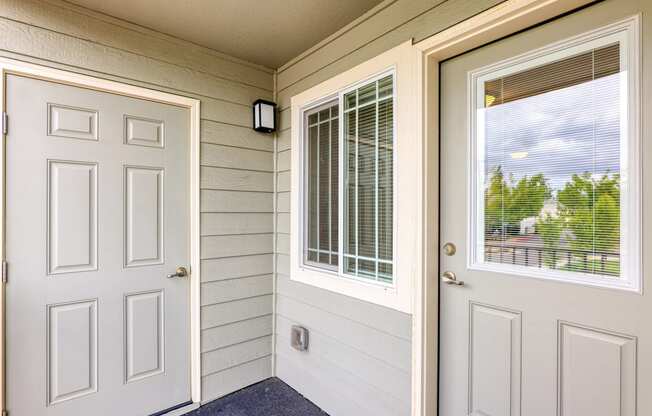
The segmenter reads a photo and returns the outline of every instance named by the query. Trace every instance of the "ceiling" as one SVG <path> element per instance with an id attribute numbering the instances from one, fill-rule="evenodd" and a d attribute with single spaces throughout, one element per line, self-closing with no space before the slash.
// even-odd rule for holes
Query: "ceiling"
<path id="1" fill-rule="evenodd" d="M 67 0 L 72 3 L 211 48 L 229 55 L 272 68 L 277 68 L 360 16 L 382 0 Z"/>

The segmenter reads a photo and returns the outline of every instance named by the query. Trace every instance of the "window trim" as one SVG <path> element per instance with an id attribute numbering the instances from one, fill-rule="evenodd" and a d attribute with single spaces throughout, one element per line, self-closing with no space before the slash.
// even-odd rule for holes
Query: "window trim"
<path id="1" fill-rule="evenodd" d="M 642 293 L 641 220 L 641 184 L 642 174 L 640 156 L 640 100 L 639 91 L 640 45 L 637 20 L 628 20 L 561 41 L 527 53 L 468 72 L 468 103 L 469 107 L 468 146 L 469 152 L 467 194 L 467 210 L 470 219 L 467 223 L 467 269 L 500 273 L 523 278 L 534 278 L 614 289 L 627 290 Z M 626 104 L 621 110 L 621 120 L 627 120 L 621 126 L 621 136 L 626 138 L 620 142 L 620 158 L 621 170 L 628 173 L 627 181 L 621 182 L 621 196 L 620 200 L 621 214 L 621 275 L 620 279 L 587 273 L 533 268 L 525 266 L 489 263 L 479 260 L 480 250 L 484 245 L 480 237 L 483 213 L 477 202 L 483 198 L 481 183 L 484 173 L 479 170 L 476 161 L 483 157 L 478 147 L 478 109 L 481 104 L 484 108 L 484 81 L 511 74 L 576 55 L 586 51 L 615 43 L 619 42 L 621 72 L 628 72 L 626 85 L 622 85 L 621 98 Z"/>
<path id="2" fill-rule="evenodd" d="M 419 271 L 415 266 L 419 262 L 420 254 L 415 248 L 420 244 L 418 221 L 421 215 L 420 198 L 420 167 L 422 163 L 422 156 L 419 152 L 418 124 L 420 119 L 414 111 L 418 97 L 414 92 L 414 81 L 416 73 L 416 61 L 411 41 L 407 41 L 402 44 L 298 94 L 291 98 L 291 134 L 292 138 L 291 155 L 293 168 L 291 173 L 290 246 L 289 270 L 280 273 L 287 274 L 291 280 L 411 314 L 413 299 L 412 287 Z M 342 273 L 343 261 L 341 256 L 337 271 L 330 271 L 304 263 L 305 214 L 305 152 L 304 133 L 306 126 L 305 111 L 326 103 L 336 97 L 340 103 L 339 128 L 343 130 L 343 107 L 340 101 L 344 94 L 364 84 L 375 81 L 393 72 L 393 141 L 393 237 L 393 278 L 392 283 L 357 277 Z M 343 253 L 342 234 L 343 208 L 342 185 L 340 185 L 339 212 L 339 227 L 340 243 L 337 250 Z M 339 180 L 343 181 L 343 166 L 341 153 L 344 146 L 340 145 L 340 168 Z"/>

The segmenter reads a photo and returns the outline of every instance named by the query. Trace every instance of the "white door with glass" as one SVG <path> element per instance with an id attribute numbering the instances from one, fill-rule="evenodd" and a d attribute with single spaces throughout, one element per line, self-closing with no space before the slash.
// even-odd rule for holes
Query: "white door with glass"
<path id="1" fill-rule="evenodd" d="M 649 222 L 651 183 L 643 161 L 650 160 L 652 134 L 639 126 L 641 111 L 652 105 L 648 80 L 652 78 L 650 26 L 651 2 L 607 1 L 441 63 L 441 170 L 440 353 L 439 406 L 441 416 L 473 415 L 478 416 L 628 416 L 652 414 L 652 322 L 652 294 L 642 291 L 652 283 L 643 272 L 650 263 Z"/>
<path id="2" fill-rule="evenodd" d="M 12 416 L 71 415 L 149 415 L 190 401 L 189 360 L 189 281 L 186 269 L 189 263 L 189 111 L 184 108 L 14 75 L 6 76 L 6 105 L 10 122 L 6 143 L 6 258 L 10 269 L 6 292 L 7 409 Z"/>

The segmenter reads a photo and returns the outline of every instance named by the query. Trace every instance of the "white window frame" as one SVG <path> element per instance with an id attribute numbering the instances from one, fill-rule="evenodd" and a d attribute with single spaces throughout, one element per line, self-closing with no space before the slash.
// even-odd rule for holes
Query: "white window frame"
<path id="1" fill-rule="evenodd" d="M 419 170 L 421 164 L 418 135 L 415 129 L 420 119 L 413 110 L 416 94 L 412 94 L 414 83 L 414 52 L 409 41 L 358 66 L 291 98 L 292 124 L 292 161 L 291 188 L 292 193 L 291 226 L 290 279 L 341 294 L 409 313 L 412 311 L 412 287 L 417 272 L 419 237 L 417 226 L 420 209 Z M 344 163 L 343 154 L 344 110 L 343 99 L 344 95 L 368 83 L 376 81 L 390 74 L 393 76 L 393 180 L 393 281 L 389 283 L 351 275 L 344 272 L 344 186 Z M 305 134 L 307 127 L 306 112 L 330 102 L 336 98 L 339 103 L 339 159 L 338 269 L 334 270 L 304 261 L 305 245 L 307 233 L 306 198 L 306 149 Z"/>
<path id="2" fill-rule="evenodd" d="M 640 135 L 640 106 L 639 87 L 640 50 L 638 20 L 630 20 L 602 28 L 484 67 L 468 72 L 469 108 L 469 154 L 468 210 L 470 217 L 467 226 L 468 257 L 467 269 L 509 274 L 520 277 L 546 279 L 599 287 L 620 289 L 641 292 L 641 190 Z M 487 262 L 483 260 L 484 246 L 484 211 L 481 203 L 484 199 L 483 184 L 485 180 L 483 130 L 477 128 L 484 114 L 484 82 L 556 61 L 611 44 L 616 42 L 620 44 L 621 88 L 621 120 L 626 120 L 621 126 L 620 158 L 621 190 L 621 240 L 620 244 L 621 274 L 619 278 L 586 273 Z"/>

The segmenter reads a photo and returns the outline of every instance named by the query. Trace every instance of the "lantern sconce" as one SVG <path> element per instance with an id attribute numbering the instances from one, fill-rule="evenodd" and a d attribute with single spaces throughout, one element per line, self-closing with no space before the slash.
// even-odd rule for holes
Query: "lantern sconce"
<path id="1" fill-rule="evenodd" d="M 260 99 L 258 99 L 253 104 L 253 128 L 257 131 L 267 133 L 273 133 L 276 129 L 276 103 Z"/>

